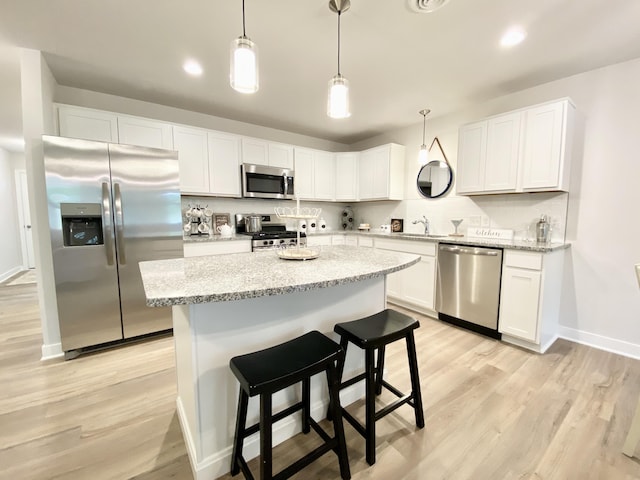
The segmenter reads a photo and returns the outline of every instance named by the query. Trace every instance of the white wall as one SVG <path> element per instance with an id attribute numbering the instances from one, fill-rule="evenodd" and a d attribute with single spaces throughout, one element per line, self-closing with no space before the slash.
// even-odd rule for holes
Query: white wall
<path id="1" fill-rule="evenodd" d="M 637 117 L 640 110 L 640 59 L 584 73 L 493 100 L 452 116 L 427 121 L 428 137 L 438 136 L 448 157 L 455 169 L 457 153 L 457 129 L 459 125 L 491 115 L 562 97 L 570 97 L 576 104 L 581 132 L 572 170 L 571 194 L 562 194 L 525 194 L 467 198 L 455 195 L 455 190 L 447 198 L 433 200 L 419 199 L 415 191 L 415 161 L 421 141 L 422 125 L 417 120 L 415 126 L 386 134 L 350 147 L 358 149 L 393 141 L 405 144 L 407 148 L 406 200 L 402 202 L 379 202 L 375 205 L 358 208 L 358 214 L 379 219 L 381 215 L 397 215 L 407 221 L 423 214 L 437 219 L 435 228 L 446 230 L 445 218 L 470 217 L 478 212 L 489 217 L 492 226 L 520 229 L 538 211 L 561 213 L 568 199 L 566 238 L 572 245 L 568 251 L 564 276 L 561 333 L 565 337 L 640 358 L 640 295 L 633 271 L 633 264 L 640 262 L 640 225 L 637 212 L 640 201 L 640 138 L 637 127 Z M 557 225 L 556 232 L 563 229 L 563 225 Z"/>
<path id="2" fill-rule="evenodd" d="M 21 75 L 23 132 L 25 140 L 25 163 L 27 174 L 37 280 L 38 294 L 43 339 L 42 354 L 44 359 L 62 354 L 58 321 L 52 258 L 45 187 L 45 177 L 43 159 L 42 134 L 54 134 L 53 113 L 53 93 L 57 84 L 40 51 L 24 49 L 21 54 Z"/>
<path id="3" fill-rule="evenodd" d="M 17 211 L 14 167 L 11 155 L 5 150 L 0 147 L 0 225 L 2 225 L 2 233 L 0 236 L 0 281 L 4 281 L 22 269 L 22 258 L 20 240 L 20 229 Z"/>

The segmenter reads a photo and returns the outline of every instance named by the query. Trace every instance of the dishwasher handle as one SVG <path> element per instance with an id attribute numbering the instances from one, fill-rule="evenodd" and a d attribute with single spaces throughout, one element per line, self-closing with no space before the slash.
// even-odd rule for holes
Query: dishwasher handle
<path id="1" fill-rule="evenodd" d="M 495 250 L 484 249 L 474 248 L 468 248 L 453 246 L 449 246 L 441 245 L 440 250 L 446 251 L 455 254 L 468 254 L 478 256 L 498 256 L 499 251 Z"/>

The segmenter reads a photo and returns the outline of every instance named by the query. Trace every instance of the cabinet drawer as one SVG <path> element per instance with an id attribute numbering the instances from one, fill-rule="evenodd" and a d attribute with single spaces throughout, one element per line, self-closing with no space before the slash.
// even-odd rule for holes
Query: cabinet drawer
<path id="1" fill-rule="evenodd" d="M 429 256 L 436 256 L 436 242 L 407 241 L 392 239 L 385 239 L 375 238 L 375 248 L 397 251 Z"/>
<path id="2" fill-rule="evenodd" d="M 505 266 L 508 266 L 533 270 L 542 270 L 542 260 L 543 254 L 539 253 L 509 250 L 505 250 L 503 262 Z"/>

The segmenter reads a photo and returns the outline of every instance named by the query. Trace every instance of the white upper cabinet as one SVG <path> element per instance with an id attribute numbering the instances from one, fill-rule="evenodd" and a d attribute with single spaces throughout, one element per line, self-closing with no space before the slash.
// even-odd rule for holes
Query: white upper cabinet
<path id="1" fill-rule="evenodd" d="M 295 184 L 294 186 L 296 195 L 305 200 L 315 200 L 332 201 L 335 197 L 335 157 L 333 153 L 310 149 L 295 147 Z"/>
<path id="2" fill-rule="evenodd" d="M 457 193 L 461 194 L 475 192 L 481 192 L 484 188 L 484 182 L 486 158 L 487 122 L 483 121 L 461 127 L 459 131 L 458 152 L 458 160 L 456 185 Z"/>
<path id="3" fill-rule="evenodd" d="M 60 136 L 89 140 L 116 143 L 118 142 L 118 132 L 117 115 L 112 113 L 77 107 L 62 105 L 58 105 L 58 123 Z"/>
<path id="4" fill-rule="evenodd" d="M 180 190 L 184 193 L 199 193 L 206 194 L 210 193 L 209 166 L 209 159 L 207 135 L 207 131 L 205 130 L 179 126 L 173 126 L 173 140 L 174 148 L 178 151 L 180 175 Z"/>
<path id="5" fill-rule="evenodd" d="M 358 198 L 358 166 L 359 154 L 355 151 L 335 154 L 335 199 L 338 201 L 356 201 Z"/>
<path id="6" fill-rule="evenodd" d="M 141 118 L 124 116 L 118 116 L 118 123 L 119 143 L 154 148 L 173 149 L 172 125 L 166 123 L 149 120 Z"/>
<path id="7" fill-rule="evenodd" d="M 219 132 L 209 131 L 208 136 L 209 168 L 209 180 L 211 193 L 218 196 L 241 197 L 240 159 L 241 137 L 235 135 Z"/>
<path id="8" fill-rule="evenodd" d="M 522 187 L 524 191 L 553 190 L 569 191 L 570 167 L 573 139 L 575 108 L 568 100 L 561 101 L 533 108 L 526 111 L 526 123 L 524 145 L 524 165 L 522 183 Z"/>
<path id="9" fill-rule="evenodd" d="M 501 192 L 515 192 L 517 185 L 517 171 L 520 155 L 520 137 L 522 117 L 522 112 L 503 115 L 490 119 L 487 126 L 487 148 L 485 168 L 484 191 Z"/>
<path id="10" fill-rule="evenodd" d="M 460 127 L 459 136 L 457 190 L 458 194 L 482 194 L 533 191 L 568 191 L 569 183 L 571 148 L 573 140 L 574 106 L 568 99 L 564 99 L 500 115 Z"/>
<path id="11" fill-rule="evenodd" d="M 402 200 L 404 191 L 404 170 L 405 150 L 404 146 L 393 144 L 387 144 L 360 152 L 359 164 L 358 187 L 360 200 Z"/>
<path id="12" fill-rule="evenodd" d="M 267 141 L 253 138 L 242 137 L 242 163 L 246 163 L 253 164 L 293 169 L 294 163 L 294 148 L 290 145 Z"/>

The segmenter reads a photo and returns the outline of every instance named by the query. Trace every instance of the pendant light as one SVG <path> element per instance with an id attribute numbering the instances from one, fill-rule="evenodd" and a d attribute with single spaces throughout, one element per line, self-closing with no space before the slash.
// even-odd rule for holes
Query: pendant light
<path id="1" fill-rule="evenodd" d="M 246 36 L 245 21 L 245 2 L 242 0 L 242 11 L 243 35 L 232 41 L 231 45 L 230 68 L 230 84 L 233 89 L 241 93 L 254 93 L 259 89 L 258 68 L 258 54 L 256 44 Z"/>
<path id="2" fill-rule="evenodd" d="M 426 124 L 426 115 L 430 113 L 430 109 L 423 109 L 418 112 L 423 116 L 423 135 L 422 144 L 420 148 L 418 159 L 419 164 L 422 166 L 426 165 L 428 162 L 428 151 L 425 140 Z"/>
<path id="3" fill-rule="evenodd" d="M 349 9 L 350 5 L 350 0 L 329 0 L 329 6 L 330 10 L 338 14 L 338 49 L 337 62 L 338 70 L 337 74 L 330 80 L 329 85 L 327 111 L 328 116 L 336 119 L 349 117 L 351 115 L 349 105 L 349 83 L 347 79 L 340 74 L 340 22 L 341 14 Z"/>

